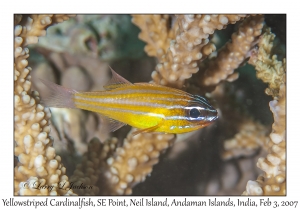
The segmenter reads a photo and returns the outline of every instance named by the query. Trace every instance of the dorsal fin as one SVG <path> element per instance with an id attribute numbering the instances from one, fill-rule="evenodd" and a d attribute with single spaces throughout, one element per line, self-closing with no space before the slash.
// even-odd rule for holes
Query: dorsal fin
<path id="1" fill-rule="evenodd" d="M 110 69 L 112 74 L 112 77 L 109 82 L 105 85 L 102 87 L 105 88 L 106 90 L 110 90 L 121 87 L 125 85 L 132 85 L 132 83 L 131 83 L 124 78 L 118 74 L 109 66 Z"/>

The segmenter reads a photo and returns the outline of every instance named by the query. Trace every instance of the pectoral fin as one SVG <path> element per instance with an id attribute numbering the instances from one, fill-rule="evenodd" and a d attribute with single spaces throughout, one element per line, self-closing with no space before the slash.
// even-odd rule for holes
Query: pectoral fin
<path id="1" fill-rule="evenodd" d="M 132 136 L 134 136 L 138 134 L 143 133 L 153 132 L 162 125 L 162 124 L 164 120 L 161 121 L 161 122 L 156 125 L 152 127 L 147 128 L 138 130 L 132 133 Z"/>

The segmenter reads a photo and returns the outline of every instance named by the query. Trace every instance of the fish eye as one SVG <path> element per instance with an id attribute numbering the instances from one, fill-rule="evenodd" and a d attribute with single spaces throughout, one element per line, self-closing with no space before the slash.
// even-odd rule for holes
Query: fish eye
<path id="1" fill-rule="evenodd" d="M 198 118 L 200 116 L 200 112 L 197 108 L 194 108 L 190 109 L 190 110 L 189 114 L 191 118 Z"/>

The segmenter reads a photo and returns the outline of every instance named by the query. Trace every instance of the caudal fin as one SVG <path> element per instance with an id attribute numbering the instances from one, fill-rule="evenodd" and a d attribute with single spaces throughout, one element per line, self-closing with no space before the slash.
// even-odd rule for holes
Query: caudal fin
<path id="1" fill-rule="evenodd" d="M 49 107 L 68 108 L 76 108 L 75 105 L 73 98 L 74 98 L 74 94 L 78 92 L 74 90 L 66 88 L 62 86 L 56 84 L 49 81 L 44 80 L 40 79 L 42 83 L 46 85 L 49 89 L 50 91 L 50 95 L 47 97 L 41 97 L 41 103 L 45 106 Z"/>

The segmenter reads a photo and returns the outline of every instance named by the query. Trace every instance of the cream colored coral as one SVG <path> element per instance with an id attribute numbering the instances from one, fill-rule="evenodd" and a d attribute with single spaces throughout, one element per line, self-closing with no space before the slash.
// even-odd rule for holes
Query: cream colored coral
<path id="1" fill-rule="evenodd" d="M 54 23 L 51 19 L 57 17 L 54 15 L 30 15 L 25 21 L 25 25 L 15 25 L 14 69 L 15 73 L 14 84 L 14 96 L 15 102 L 14 107 L 15 115 L 14 119 L 15 147 L 15 156 L 17 156 L 19 161 L 15 169 L 14 186 L 15 190 L 14 195 L 64 195 L 73 194 L 73 192 L 65 189 L 60 189 L 60 184 L 64 184 L 65 188 L 69 186 L 68 178 L 65 174 L 67 169 L 61 163 L 61 158 L 55 154 L 54 148 L 52 147 L 53 141 L 49 135 L 50 130 L 49 126 L 50 112 L 48 108 L 44 108 L 39 102 L 39 95 L 37 91 L 31 92 L 31 78 L 30 74 L 31 68 L 27 66 L 28 62 L 29 50 L 24 46 L 38 42 L 38 36 L 45 35 L 45 28 Z M 65 15 L 59 15 L 58 20 L 70 18 Z M 15 24 L 21 21 L 21 16 L 17 16 Z M 38 188 L 35 186 L 43 186 L 43 188 Z"/>
<path id="2" fill-rule="evenodd" d="M 91 185 L 93 189 L 79 190 L 74 191 L 80 195 L 130 195 L 132 192 L 132 188 L 137 184 L 144 181 L 151 172 L 153 167 L 158 161 L 160 154 L 173 144 L 176 135 L 170 134 L 160 134 L 150 133 L 140 134 L 132 137 L 130 132 L 124 141 L 124 145 L 121 147 L 117 147 L 117 139 L 113 138 L 101 144 L 96 138 L 91 141 L 89 145 L 88 151 L 84 156 L 82 163 L 78 165 L 71 179 L 71 182 L 75 182 L 79 186 L 82 182 L 86 185 Z"/>
<path id="3" fill-rule="evenodd" d="M 88 148 L 88 152 L 84 154 L 83 158 L 81 163 L 76 166 L 76 169 L 70 179 L 71 184 L 74 183 L 74 186 L 79 186 L 82 184 L 88 187 L 84 189 L 75 189 L 74 191 L 79 195 L 109 195 L 109 190 L 107 185 L 108 183 L 105 178 L 104 174 L 107 169 L 107 164 L 106 162 L 109 157 L 112 156 L 116 149 L 118 141 L 117 138 L 112 138 L 107 140 L 102 144 L 97 138 L 93 138 L 89 143 Z"/>
<path id="4" fill-rule="evenodd" d="M 145 52 L 150 56 L 154 56 L 160 61 L 167 51 L 169 47 L 170 41 L 175 38 L 175 32 L 177 28 L 177 24 L 173 23 L 173 27 L 169 29 L 170 22 L 172 18 L 168 15 L 132 15 L 132 22 L 136 25 L 141 29 L 141 33 L 139 35 L 140 39 L 147 43 L 145 47 Z"/>
<path id="5" fill-rule="evenodd" d="M 243 194 L 244 195 L 286 195 L 286 176 L 285 178 L 286 170 L 286 83 L 285 85 L 286 77 L 286 73 L 285 58 L 282 62 L 278 61 L 276 55 L 272 56 L 271 52 L 273 45 L 274 36 L 268 28 L 264 34 L 260 39 L 259 44 L 258 42 L 259 49 L 254 53 L 249 62 L 254 65 L 257 71 L 257 77 L 268 83 L 270 87 L 266 90 L 266 94 L 274 96 L 274 100 L 270 102 L 270 108 L 273 113 L 274 121 L 272 127 L 272 131 L 270 135 L 271 140 L 268 149 L 268 153 L 266 157 L 263 157 L 258 160 L 257 166 L 265 172 L 255 181 L 249 181 Z"/>
<path id="6" fill-rule="evenodd" d="M 261 79 L 265 82 L 269 84 L 269 86 L 266 90 L 266 94 L 276 97 L 278 94 L 280 85 L 285 82 L 286 78 L 285 79 L 286 67 L 286 60 L 280 61 L 277 60 L 277 55 L 272 54 L 272 50 L 274 43 L 275 36 L 268 28 L 265 33 L 261 37 L 258 44 L 259 46 L 258 50 L 253 51 L 252 55 L 250 58 L 249 63 L 255 66 L 255 68 L 257 71 L 257 77 Z"/>
<path id="7" fill-rule="evenodd" d="M 124 141 L 124 146 L 121 148 L 117 148 L 116 152 L 114 156 L 107 159 L 108 169 L 105 174 L 108 180 L 112 195 L 128 195 L 132 193 L 132 188 L 137 184 L 144 181 L 147 175 L 149 175 L 152 171 L 153 166 L 158 163 L 160 154 L 172 145 L 175 139 L 175 134 L 169 134 L 143 133 L 132 137 L 130 132 L 127 137 Z"/>
<path id="8" fill-rule="evenodd" d="M 221 29 L 225 27 L 230 23 L 234 23 L 246 15 L 177 15 L 179 28 L 175 40 L 171 41 L 169 50 L 156 67 L 155 71 L 152 72 L 152 77 L 155 83 L 180 88 L 183 86 L 184 80 L 189 78 L 199 70 L 197 62 L 201 62 L 203 60 L 216 49 L 214 45 L 209 42 L 209 35 L 213 33 L 216 29 Z"/>
<path id="9" fill-rule="evenodd" d="M 268 129 L 260 123 L 259 122 L 255 122 L 251 120 L 245 120 L 245 121 L 241 123 L 240 129 L 240 132 L 236 134 L 235 135 L 232 139 L 225 140 L 224 147 L 223 159 L 229 159 L 233 157 L 236 158 L 241 156 L 245 156 L 252 155 L 258 149 L 262 147 L 267 147 L 269 140 L 267 136 Z"/>
<path id="10" fill-rule="evenodd" d="M 209 61 L 208 67 L 205 71 L 203 77 L 200 78 L 203 85 L 208 86 L 213 85 L 217 85 L 221 81 L 226 79 L 234 73 L 234 70 L 238 68 L 239 66 L 246 58 L 251 49 L 256 42 L 258 37 L 261 33 L 264 19 L 263 15 L 258 15 L 256 16 L 252 16 L 243 21 L 239 27 L 238 31 L 232 34 L 231 41 L 226 44 L 223 48 L 219 50 L 218 55 Z"/>
<path id="11" fill-rule="evenodd" d="M 258 177 L 257 181 L 250 181 L 247 183 L 246 190 L 243 195 L 286 195 L 286 120 L 286 106 L 285 108 L 286 100 L 286 88 L 285 84 L 282 84 L 279 91 L 278 100 L 274 100 L 270 102 L 270 107 L 274 117 L 274 123 L 272 127 L 273 130 L 270 135 L 271 143 L 269 150 L 269 154 L 264 158 L 260 158 L 258 161 L 257 166 L 264 171 L 264 174 Z"/>

